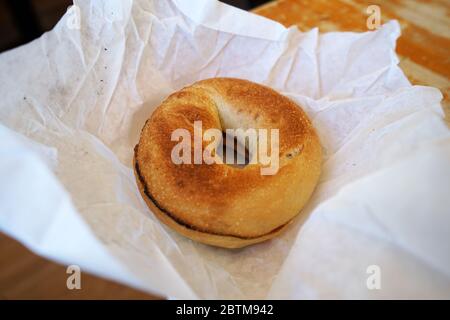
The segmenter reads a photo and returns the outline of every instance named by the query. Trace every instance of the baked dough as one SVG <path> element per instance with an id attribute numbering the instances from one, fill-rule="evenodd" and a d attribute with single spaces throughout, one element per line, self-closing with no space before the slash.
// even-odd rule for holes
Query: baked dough
<path id="1" fill-rule="evenodd" d="M 322 154 L 320 143 L 316 133 L 304 111 L 292 101 L 269 88 L 246 80 L 227 78 L 214 78 L 203 80 L 170 95 L 154 112 L 144 125 L 139 142 L 135 147 L 134 168 L 137 183 L 142 196 L 149 207 L 159 220 L 181 234 L 196 241 L 211 245 L 228 248 L 237 248 L 267 240 L 281 233 L 301 210 L 310 197 L 317 183 L 320 174 Z M 225 164 L 175 164 L 171 157 L 172 148 L 179 142 L 170 140 L 174 129 L 184 128 L 193 134 L 194 121 L 202 121 L 203 129 L 214 128 L 220 129 L 253 128 L 279 129 L 279 169 L 275 175 L 261 175 L 261 164 L 249 164 L 242 168 Z"/>

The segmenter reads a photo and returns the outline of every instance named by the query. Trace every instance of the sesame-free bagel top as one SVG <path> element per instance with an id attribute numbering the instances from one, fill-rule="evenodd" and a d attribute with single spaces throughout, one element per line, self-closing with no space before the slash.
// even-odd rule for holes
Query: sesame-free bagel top
<path id="1" fill-rule="evenodd" d="M 213 78 L 198 82 L 170 95 L 153 113 L 142 130 L 139 142 L 135 149 L 134 167 L 138 184 L 142 195 L 151 209 L 161 221 L 186 236 L 201 242 L 224 247 L 239 247 L 268 239 L 274 236 L 298 214 L 311 195 L 320 175 L 321 159 L 321 148 L 317 135 L 304 111 L 292 101 L 269 88 L 246 80 L 227 78 Z M 194 138 L 194 121 L 201 121 L 203 129 L 214 128 L 221 130 L 242 128 L 279 129 L 279 168 L 275 175 L 261 175 L 261 163 L 249 164 L 242 168 L 225 164 L 175 164 L 171 159 L 172 150 L 178 142 L 171 140 L 172 131 L 181 128 L 187 129 Z M 203 141 L 203 148 L 209 143 Z M 195 142 L 192 141 L 192 154 Z"/>

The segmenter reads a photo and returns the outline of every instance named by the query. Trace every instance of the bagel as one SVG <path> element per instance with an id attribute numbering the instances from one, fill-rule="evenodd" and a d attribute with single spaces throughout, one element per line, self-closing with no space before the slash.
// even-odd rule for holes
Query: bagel
<path id="1" fill-rule="evenodd" d="M 139 141 L 134 150 L 134 171 L 138 187 L 143 198 L 150 209 L 160 221 L 184 236 L 202 243 L 225 248 L 239 248 L 273 238 L 282 232 L 302 209 L 310 197 L 318 181 L 321 169 L 322 151 L 318 137 L 308 118 L 302 109 L 288 98 L 267 87 L 246 80 L 229 78 L 213 78 L 197 82 L 172 94 L 157 107 L 143 127 Z M 254 129 L 278 130 L 279 138 L 277 148 L 269 148 L 270 153 L 278 152 L 278 168 L 274 174 L 262 175 L 263 164 L 253 161 L 244 166 L 237 166 L 224 163 L 175 163 L 172 158 L 173 151 L 178 142 L 173 140 L 172 133 L 179 128 L 184 129 L 195 136 L 194 124 L 200 120 L 204 129 L 217 129 L 222 132 L 229 129 Z M 190 151 L 194 154 L 199 146 L 193 142 Z M 203 140 L 200 147 L 206 149 L 207 143 Z"/>

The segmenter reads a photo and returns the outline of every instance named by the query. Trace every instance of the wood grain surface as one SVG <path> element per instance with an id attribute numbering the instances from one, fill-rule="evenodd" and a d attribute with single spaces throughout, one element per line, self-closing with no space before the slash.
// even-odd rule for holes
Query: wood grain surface
<path id="1" fill-rule="evenodd" d="M 445 98 L 443 105 L 449 123 L 450 107 L 450 0 L 373 0 L 369 1 L 359 0 L 277 0 L 258 8 L 254 12 L 279 22 L 286 26 L 297 25 L 303 32 L 318 26 L 321 32 L 336 31 L 367 31 L 366 21 L 368 17 L 366 10 L 371 3 L 380 6 L 383 21 L 398 19 L 402 28 L 402 35 L 399 40 L 397 52 L 401 60 L 400 66 L 413 84 L 433 86 L 441 90 Z M 67 275 L 65 267 L 37 256 L 9 237 L 0 233 L 0 299 L 150 299 L 159 298 L 113 282 L 82 273 L 82 290 L 68 290 L 66 286 Z"/>
<path id="2" fill-rule="evenodd" d="M 69 290 L 66 284 L 69 274 L 66 273 L 66 267 L 35 255 L 19 243 L 6 235 L 0 233 L 0 299 L 114 299 L 156 299 L 160 298 L 128 287 L 123 285 L 81 272 L 81 289 L 77 289 Z"/>
<path id="3" fill-rule="evenodd" d="M 440 89 L 444 97 L 443 106 L 446 116 L 446 122 L 450 125 L 450 0 L 313 0 L 277 0 L 257 8 L 254 12 L 261 15 L 279 22 L 286 26 L 297 25 L 302 32 L 318 26 L 320 32 L 339 31 L 368 31 L 367 24 L 368 15 L 367 11 L 368 5 L 378 5 L 381 12 L 382 22 L 395 19 L 400 22 L 402 34 L 397 43 L 397 51 L 400 61 L 400 66 L 412 84 L 431 86 Z"/>

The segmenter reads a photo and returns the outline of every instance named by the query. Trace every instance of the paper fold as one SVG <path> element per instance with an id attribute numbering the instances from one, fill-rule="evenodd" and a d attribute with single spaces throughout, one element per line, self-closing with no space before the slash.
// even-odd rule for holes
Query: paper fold
<path id="1" fill-rule="evenodd" d="M 437 89 L 411 85 L 397 64 L 394 45 L 401 31 L 397 22 L 388 22 L 379 31 L 362 33 L 337 32 L 320 34 L 317 29 L 303 32 L 213 1 L 98 0 L 76 2 L 53 30 L 31 43 L 0 55 L 0 141 L 2 157 L 0 163 L 0 228 L 40 254 L 66 264 L 78 264 L 84 270 L 172 298 L 411 298 L 450 298 L 448 197 L 444 194 L 450 187 L 448 167 L 450 133 L 442 120 L 441 95 Z M 316 127 L 324 149 L 323 173 L 314 196 L 289 230 L 279 238 L 241 250 L 229 251 L 194 243 L 163 227 L 148 209 L 138 192 L 131 167 L 132 153 L 144 122 L 167 95 L 198 80 L 218 76 L 243 78 L 273 87 L 302 106 Z M 382 273 L 382 290 L 373 291 L 366 288 L 367 267 L 378 264 Z"/>

